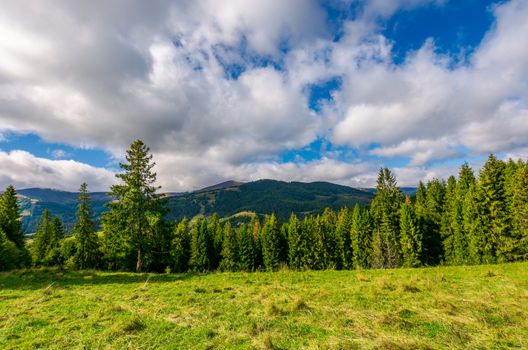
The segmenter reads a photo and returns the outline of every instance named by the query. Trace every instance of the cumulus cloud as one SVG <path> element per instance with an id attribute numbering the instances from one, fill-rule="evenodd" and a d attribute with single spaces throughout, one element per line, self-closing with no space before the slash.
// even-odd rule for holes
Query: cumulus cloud
<path id="1" fill-rule="evenodd" d="M 132 1 L 48 2 L 28 3 L 0 0 L 0 136 L 8 131 L 35 133 L 47 141 L 85 148 L 103 148 L 119 159 L 132 139 L 142 138 L 157 156 L 159 180 L 167 191 L 192 189 L 230 178 L 245 180 L 270 177 L 288 180 L 327 180 L 341 183 L 373 185 L 377 169 L 386 158 L 409 157 L 409 164 L 397 171 L 408 181 L 444 174 L 435 161 L 464 156 L 462 149 L 467 149 L 470 155 L 526 149 L 528 125 L 528 47 L 521 39 L 528 36 L 528 3 L 514 0 L 492 7 L 496 21 L 476 50 L 463 62 L 438 53 L 431 38 L 419 50 L 409 53 L 402 64 L 394 64 L 391 53 L 393 43 L 382 35 L 380 24 L 399 10 L 408 10 L 421 6 L 444 6 L 445 0 L 367 0 L 355 16 L 343 21 L 340 39 L 335 41 L 329 30 L 325 12 L 318 1 L 288 1 L 200 0 L 189 2 L 163 0 L 154 2 Z M 356 159 L 350 162 L 322 155 L 318 161 L 277 162 L 281 152 L 303 148 L 319 138 L 354 151 Z M 309 87 L 336 78 L 341 83 L 318 113 L 309 108 Z M 111 174 L 111 172 L 75 162 L 55 160 L 48 165 L 86 170 L 90 174 Z M 329 2 L 344 11 L 353 1 Z M 33 156 L 26 153 L 4 154 L 5 159 Z M 46 177 L 52 183 L 63 189 L 71 184 Z M 95 181 L 100 185 L 112 182 L 104 176 Z M 69 176 L 57 168 L 52 176 Z M 53 186 L 34 178 L 34 185 Z M 5 182 L 13 178 L 3 169 Z M 4 163 L 16 168 L 16 162 Z"/>
<path id="2" fill-rule="evenodd" d="M 53 188 L 68 190 L 73 191 L 77 191 L 82 182 L 87 182 L 91 191 L 107 191 L 110 185 L 115 182 L 114 174 L 110 171 L 105 169 L 93 167 L 76 161 L 68 160 L 53 160 L 37 157 L 25 151 L 16 151 L 6 152 L 0 151 L 0 188 L 4 188 L 10 185 L 20 188 L 34 187 Z"/>

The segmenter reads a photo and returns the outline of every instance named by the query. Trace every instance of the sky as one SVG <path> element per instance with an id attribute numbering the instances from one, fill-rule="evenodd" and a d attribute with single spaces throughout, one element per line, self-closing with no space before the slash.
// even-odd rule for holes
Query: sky
<path id="1" fill-rule="evenodd" d="M 290 181 L 326 181 L 358 187 L 373 187 L 380 167 L 393 169 L 401 186 L 416 186 L 418 182 L 455 175 L 465 161 L 477 171 L 491 152 L 502 158 L 528 158 L 528 1 L 440 0 L 200 0 L 190 1 L 168 0 L 20 1 L 0 0 L 0 189 L 12 183 L 18 188 L 41 187 L 75 191 L 84 180 L 92 191 L 105 191 L 113 184 L 128 145 L 140 138 L 149 146 L 157 164 L 158 181 L 164 191 L 189 191 L 227 180 L 249 181 L 266 178 Z"/>

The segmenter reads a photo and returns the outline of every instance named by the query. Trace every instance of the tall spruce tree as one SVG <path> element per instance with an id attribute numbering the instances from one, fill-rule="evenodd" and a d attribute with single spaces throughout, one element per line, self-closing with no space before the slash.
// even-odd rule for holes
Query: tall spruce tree
<path id="1" fill-rule="evenodd" d="M 289 220 L 288 225 L 288 248 L 289 246 L 288 257 L 289 267 L 293 269 L 301 269 L 303 266 L 303 260 L 305 244 L 302 230 L 302 226 L 296 215 L 292 213 Z"/>
<path id="2" fill-rule="evenodd" d="M 464 223 L 464 203 L 466 195 L 470 188 L 474 188 L 476 181 L 473 171 L 466 162 L 461 166 L 458 179 L 455 190 L 454 201 L 451 214 L 449 217 L 451 221 L 451 227 L 453 235 L 453 243 L 452 264 L 464 264 L 468 262 L 469 251 L 468 250 L 468 241 L 466 227 Z"/>
<path id="3" fill-rule="evenodd" d="M 510 233 L 509 218 L 507 210 L 505 179 L 505 164 L 501 161 L 491 154 L 484 165 L 479 175 L 478 188 L 477 194 L 482 210 L 480 214 L 484 229 L 489 233 L 485 235 L 482 257 L 484 263 L 489 263 L 496 261 L 503 262 L 507 260 L 507 243 Z"/>
<path id="4" fill-rule="evenodd" d="M 190 258 L 191 246 L 191 240 L 189 228 L 189 224 L 188 219 L 184 217 L 175 227 L 174 234 L 171 247 L 172 269 L 175 272 L 184 272 L 188 270 L 188 263 Z"/>
<path id="5" fill-rule="evenodd" d="M 254 238 L 252 229 L 246 225 L 241 225 L 237 231 L 239 246 L 239 268 L 243 271 L 253 271 L 255 268 L 255 254 L 256 256 Z"/>
<path id="6" fill-rule="evenodd" d="M 401 256 L 399 244 L 399 209 L 403 201 L 403 195 L 397 186 L 396 178 L 388 168 L 384 168 L 380 170 L 377 181 L 376 193 L 371 205 L 374 221 L 374 230 L 372 258 L 373 267 L 388 268 L 393 268 L 401 265 Z"/>
<path id="7" fill-rule="evenodd" d="M 271 216 L 267 217 L 263 226 L 262 231 L 262 248 L 263 260 L 264 268 L 270 271 L 277 270 L 279 266 L 280 260 L 280 229 L 277 217 L 273 213 Z"/>
<path id="8" fill-rule="evenodd" d="M 528 260 L 528 163 L 519 162 L 515 175 L 515 181 L 511 193 L 511 202 L 510 206 L 512 223 L 512 239 L 509 243 L 507 251 L 507 260 L 511 261 L 518 260 Z"/>
<path id="9" fill-rule="evenodd" d="M 423 231 L 423 247 L 422 262 L 427 265 L 435 265 L 439 263 L 442 258 L 443 254 L 441 231 L 445 204 L 444 205 L 446 187 L 445 183 L 436 178 L 427 183 L 426 200 L 425 225 L 425 231 Z"/>
<path id="10" fill-rule="evenodd" d="M 211 270 L 212 266 L 213 246 L 213 241 L 206 219 L 201 219 L 196 222 L 193 227 L 191 237 L 191 255 L 189 263 L 190 266 L 194 271 L 203 272 Z"/>
<path id="11" fill-rule="evenodd" d="M 90 199 L 87 184 L 82 182 L 79 192 L 76 218 L 76 222 L 73 230 L 76 244 L 76 252 L 74 260 L 77 266 L 81 269 L 90 268 L 94 268 L 97 266 L 99 257 L 99 247 L 98 238 L 95 229 L 95 225 L 93 219 L 93 213 L 91 209 Z"/>
<path id="12" fill-rule="evenodd" d="M 420 265 L 420 257 L 422 249 L 422 238 L 413 208 L 409 197 L 408 196 L 405 202 L 401 207 L 400 212 L 400 241 L 402 256 L 402 265 L 405 267 L 416 267 Z"/>
<path id="13" fill-rule="evenodd" d="M 22 223 L 20 219 L 20 209 L 17 200 L 15 188 L 10 185 L 6 189 L 0 198 L 0 227 L 3 231 L 8 239 L 15 244 L 18 249 L 22 249 L 24 246 L 24 236 L 22 232 Z"/>
<path id="14" fill-rule="evenodd" d="M 238 266 L 238 251 L 237 236 L 235 231 L 229 221 L 224 224 L 223 231 L 223 240 L 221 254 L 221 261 L 219 266 L 221 270 L 226 271 L 235 271 Z"/>
<path id="15" fill-rule="evenodd" d="M 152 171 L 155 163 L 148 147 L 140 140 L 135 140 L 126 153 L 126 163 L 121 163 L 120 167 L 124 172 L 115 175 L 122 183 L 111 187 L 110 196 L 116 199 L 109 203 L 110 211 L 121 217 L 126 224 L 122 233 L 130 240 L 131 246 L 136 255 L 135 270 L 140 273 L 143 269 L 145 254 L 151 254 L 152 243 L 157 240 L 159 223 L 166 213 L 165 202 L 157 193 L 160 187 L 154 185 L 156 181 L 156 173 Z"/>
<path id="16" fill-rule="evenodd" d="M 370 216 L 367 210 L 363 209 L 357 203 L 353 210 L 351 221 L 350 235 L 352 258 L 352 265 L 354 269 L 367 268 L 369 265 L 372 247 L 372 232 Z"/>
<path id="17" fill-rule="evenodd" d="M 336 250 L 334 256 L 335 261 L 336 265 L 336 269 L 348 269 L 352 267 L 351 240 L 350 231 L 351 233 L 351 219 L 352 215 L 350 210 L 348 208 L 344 208 L 339 211 L 337 216 L 337 220 L 335 226 L 335 231 L 334 235 L 336 243 Z"/>
<path id="18" fill-rule="evenodd" d="M 441 221 L 441 235 L 443 247 L 443 259 L 446 264 L 454 264 L 455 256 L 454 246 L 456 221 L 456 217 L 462 213 L 457 209 L 456 194 L 456 180 L 454 176 L 450 176 L 447 183 L 443 210 L 444 214 Z"/>
<path id="19" fill-rule="evenodd" d="M 52 237 L 53 233 L 52 231 L 51 220 L 50 214 L 48 209 L 45 209 L 42 214 L 38 224 L 36 232 L 34 236 L 33 242 L 31 246 L 31 252 L 33 257 L 33 261 L 36 266 L 43 264 L 49 250 Z"/>

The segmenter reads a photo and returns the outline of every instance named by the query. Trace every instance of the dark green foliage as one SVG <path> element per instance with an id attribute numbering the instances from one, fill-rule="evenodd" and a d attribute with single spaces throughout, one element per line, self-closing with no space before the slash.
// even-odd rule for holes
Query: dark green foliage
<path id="1" fill-rule="evenodd" d="M 130 246 L 134 251 L 136 256 L 135 271 L 140 272 L 143 268 L 145 256 L 152 255 L 154 243 L 159 241 L 165 233 L 166 227 L 162 222 L 166 213 L 164 200 L 156 193 L 159 187 L 154 186 L 156 179 L 156 174 L 152 170 L 155 165 L 149 152 L 149 148 L 140 140 L 136 140 L 131 144 L 130 148 L 126 153 L 126 162 L 119 165 L 124 172 L 115 175 L 122 183 L 111 187 L 110 196 L 116 199 L 108 204 L 112 216 L 117 216 L 119 221 L 124 223 L 120 231 L 130 242 Z M 168 256 L 168 251 L 163 251 L 164 256 Z"/>
<path id="2" fill-rule="evenodd" d="M 191 239 L 189 227 L 189 223 L 187 218 L 183 218 L 175 227 L 174 234 L 171 251 L 172 265 L 172 271 L 177 272 L 184 272 L 188 270 L 188 265 L 190 257 L 191 245 Z"/>
<path id="3" fill-rule="evenodd" d="M 397 186 L 396 178 L 389 169 L 385 168 L 380 170 L 377 181 L 376 193 L 371 206 L 374 222 L 372 262 L 373 267 L 384 268 L 393 268 L 401 265 L 401 254 L 399 244 L 399 210 L 404 196 Z"/>
<path id="4" fill-rule="evenodd" d="M 20 209 L 17 201 L 16 192 L 13 186 L 8 186 L 0 198 L 0 227 L 6 235 L 7 239 L 14 243 L 20 250 L 24 245 L 24 237 L 21 228 L 22 224 L 20 220 Z"/>
<path id="5" fill-rule="evenodd" d="M 78 199 L 78 203 L 77 218 L 73 233 L 75 238 L 76 246 L 76 252 L 74 260 L 75 264 L 81 269 L 90 268 L 94 268 L 98 265 L 99 259 L 99 245 L 98 238 L 95 231 L 95 225 L 93 221 L 93 215 L 90 203 L 90 197 L 88 193 L 87 184 L 83 183 L 80 188 Z"/>
<path id="6" fill-rule="evenodd" d="M 344 208 L 339 211 L 336 224 L 335 231 L 335 235 L 337 244 L 336 265 L 336 269 L 348 269 L 352 268 L 352 252 L 351 235 L 352 217 L 352 213 L 349 208 Z"/>
<path id="7" fill-rule="evenodd" d="M 528 259 L 528 163 L 520 162 L 514 176 L 515 181 L 512 189 L 511 204 L 510 203 L 512 219 L 512 239 L 508 242 L 507 257 L 508 260 L 524 260 Z"/>
<path id="8" fill-rule="evenodd" d="M 22 258 L 21 255 L 21 251 L 17 247 L 15 243 L 8 239 L 1 227 L 0 230 L 0 271 L 5 271 L 17 268 L 21 266 L 21 262 Z"/>
<path id="9" fill-rule="evenodd" d="M 263 265 L 266 270 L 270 271 L 277 270 L 279 266 L 280 260 L 280 253 L 281 249 L 280 244 L 280 229 L 278 219 L 273 213 L 271 216 L 267 217 L 264 223 L 262 230 L 262 247 Z"/>
<path id="10" fill-rule="evenodd" d="M 223 231 L 218 214 L 214 213 L 209 222 L 208 229 L 211 234 L 212 238 L 212 250 L 211 263 L 213 268 L 217 268 L 219 265 L 222 258 L 221 254 L 223 246 Z"/>
<path id="11" fill-rule="evenodd" d="M 438 179 L 434 179 L 427 184 L 425 207 L 424 227 L 422 228 L 423 236 L 423 248 L 422 262 L 426 265 L 435 265 L 439 263 L 443 255 L 441 231 L 443 218 L 445 194 L 446 190 L 446 184 Z"/>
<path id="12" fill-rule="evenodd" d="M 292 214 L 290 217 L 288 224 L 288 260 L 290 268 L 296 269 L 300 269 L 304 267 L 304 263 L 303 258 L 307 253 L 306 240 L 304 236 L 304 231 L 302 226 L 296 215 Z"/>
<path id="13" fill-rule="evenodd" d="M 199 272 L 210 270 L 212 265 L 212 261 L 211 258 L 213 254 L 213 241 L 206 220 L 200 219 L 196 222 L 195 222 L 191 231 L 191 252 L 189 264 L 190 268 Z"/>
<path id="14" fill-rule="evenodd" d="M 352 267 L 356 269 L 369 267 L 371 255 L 372 239 L 372 228 L 369 213 L 366 209 L 362 209 L 359 205 L 356 205 L 353 210 L 351 222 L 350 235 L 352 258 Z"/>
<path id="15" fill-rule="evenodd" d="M 402 206 L 400 210 L 400 242 L 402 257 L 402 266 L 407 267 L 416 267 L 420 265 L 420 258 L 422 251 L 422 237 L 415 213 L 410 201 L 409 197 Z"/>
<path id="16" fill-rule="evenodd" d="M 235 271 L 238 266 L 238 251 L 237 236 L 230 222 L 228 222 L 224 225 L 223 232 L 223 240 L 221 254 L 222 259 L 220 263 L 220 269 L 224 271 Z"/>
<path id="17" fill-rule="evenodd" d="M 237 234 L 239 245 L 238 249 L 239 253 L 239 269 L 243 271 L 253 271 L 256 267 L 255 260 L 256 262 L 256 249 L 255 242 L 252 230 L 247 225 L 243 225 L 237 230 Z"/>

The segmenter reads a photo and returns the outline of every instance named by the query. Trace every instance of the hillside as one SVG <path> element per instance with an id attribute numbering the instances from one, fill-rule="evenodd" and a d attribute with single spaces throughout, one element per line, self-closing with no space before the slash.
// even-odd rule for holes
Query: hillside
<path id="1" fill-rule="evenodd" d="M 528 349 L 528 263 L 496 265 L 444 267 L 409 269 L 353 271 L 283 271 L 271 273 L 149 274 L 84 271 L 42 270 L 23 270 L 0 274 L 0 348 L 5 349 L 99 349 L 323 349 Z"/>
<path id="2" fill-rule="evenodd" d="M 373 197 L 372 192 L 325 182 L 304 183 L 298 182 L 286 182 L 271 180 L 260 180 L 255 182 L 243 183 L 231 181 L 208 187 L 189 193 L 171 193 L 169 198 L 170 218 L 180 219 L 184 216 L 193 217 L 199 214 L 210 215 L 217 213 L 221 216 L 231 216 L 241 212 L 255 212 L 262 215 L 274 212 L 281 218 L 287 218 L 292 211 L 300 215 L 321 212 L 327 207 L 334 209 L 357 204 L 368 205 Z M 68 229 L 72 226 L 75 218 L 77 193 L 36 188 L 18 190 L 24 232 L 30 233 L 35 231 L 39 219 L 44 209 L 48 208 L 52 214 L 60 216 Z M 105 205 L 110 199 L 105 192 L 91 193 L 93 209 L 98 219 L 106 209 Z"/>
<path id="3" fill-rule="evenodd" d="M 287 182 L 272 180 L 260 180 L 255 182 L 243 183 L 232 183 L 228 186 L 201 190 L 171 198 L 169 203 L 172 217 L 179 219 L 184 216 L 191 217 L 198 214 L 209 215 L 216 213 L 222 217 L 230 216 L 240 212 L 255 212 L 259 214 L 269 214 L 273 212 L 283 219 L 287 218 L 293 211 L 300 215 L 311 213 L 321 212 L 327 207 L 338 209 L 346 206 L 351 207 L 357 203 L 364 205 L 368 205 L 373 197 L 371 192 L 325 182 L 304 183 L 300 182 Z"/>

